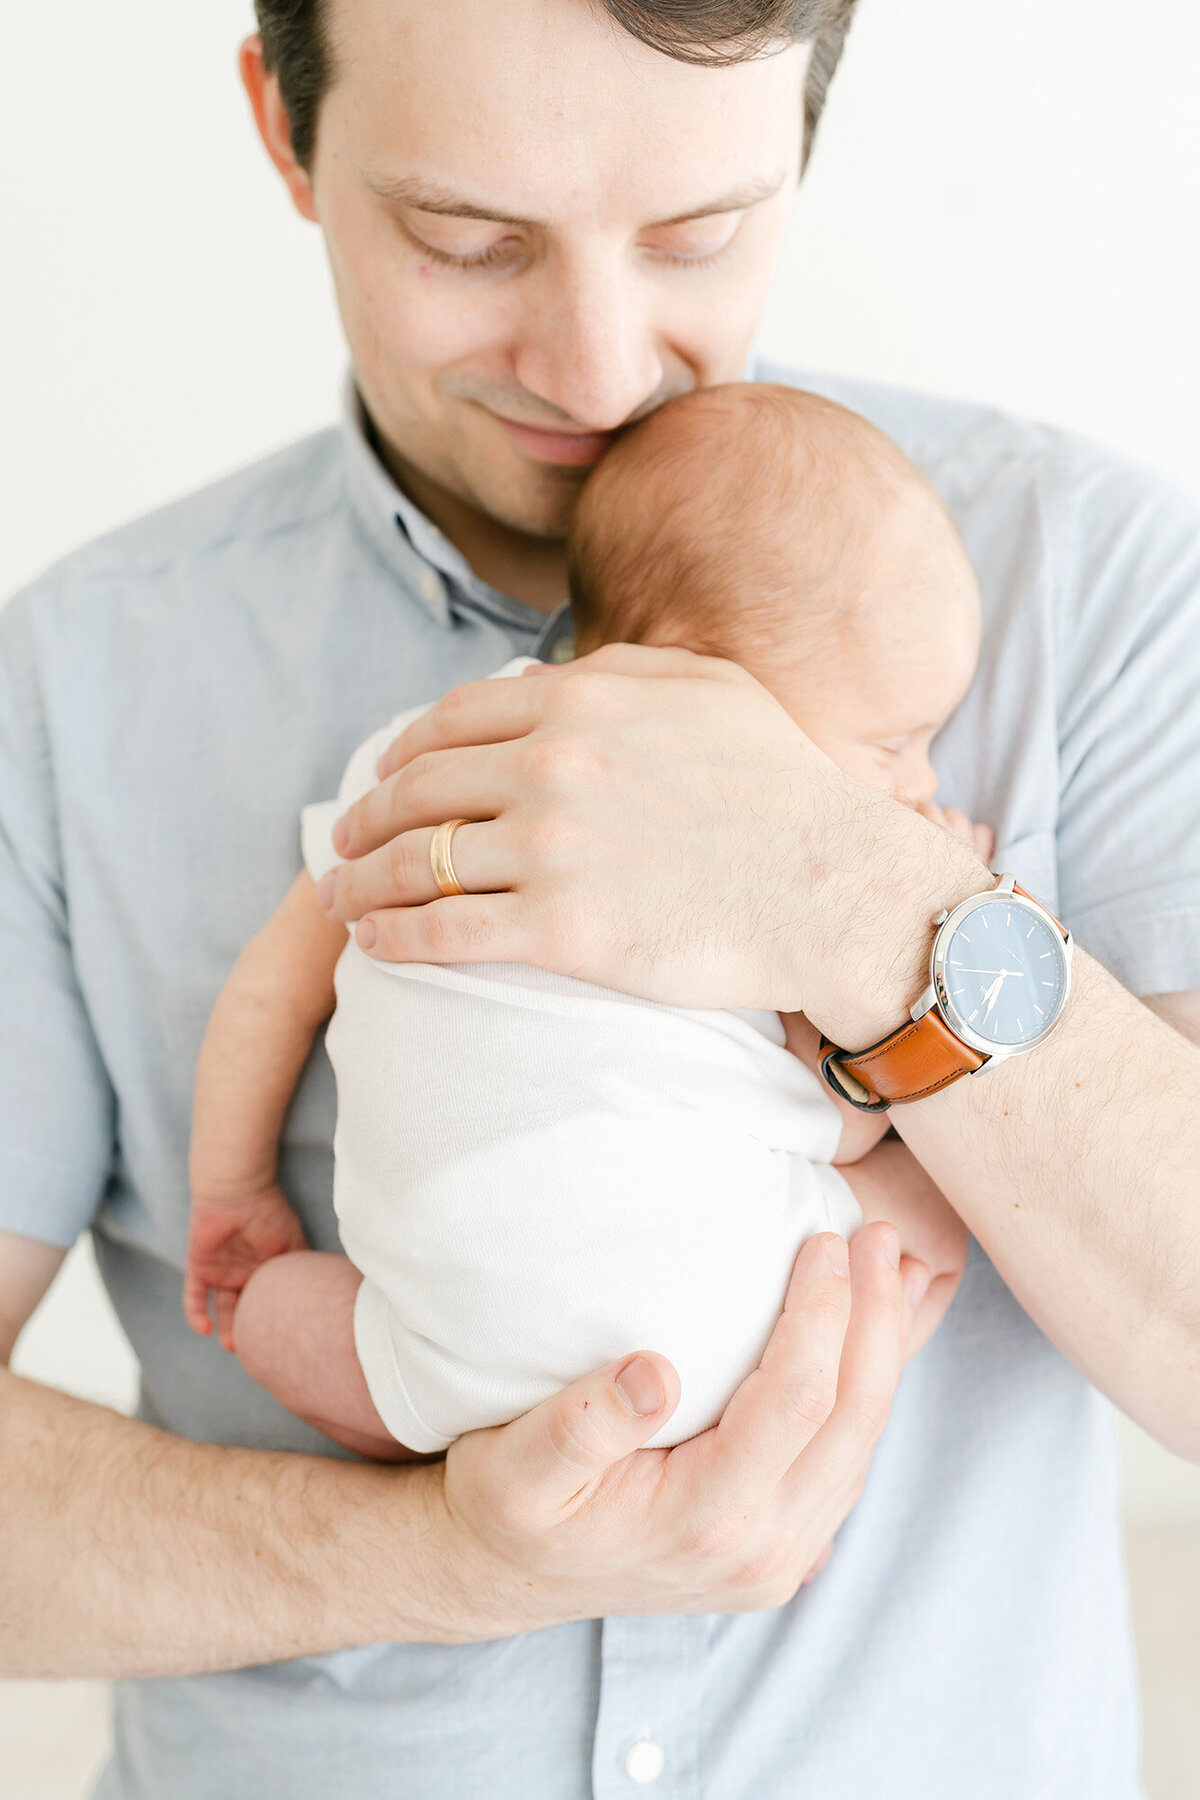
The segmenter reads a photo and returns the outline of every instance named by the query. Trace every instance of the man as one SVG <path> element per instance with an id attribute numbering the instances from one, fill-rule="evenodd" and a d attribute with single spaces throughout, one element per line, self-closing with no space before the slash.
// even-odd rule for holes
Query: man
<path id="1" fill-rule="evenodd" d="M 68 560 L 0 616 L 0 921 L 11 1030 L 0 1089 L 0 1309 L 14 1337 L 76 1233 L 92 1223 L 102 1270 L 144 1370 L 142 1423 L 5 1379 L 4 1664 L 10 1672 L 123 1675 L 105 1800 L 168 1794 L 615 1796 L 639 1784 L 690 1797 L 1135 1795 L 1136 1720 L 1108 1409 L 1091 1382 L 1183 1454 L 1200 1455 L 1200 1274 L 1191 1212 L 1200 1152 L 1200 925 L 1194 819 L 1200 508 L 1081 445 L 978 411 L 839 382 L 816 383 L 871 414 L 932 474 L 956 512 L 981 575 L 989 615 L 980 677 L 939 748 L 944 790 L 998 830 L 1003 866 L 1077 930 L 1126 985 L 1079 951 L 1066 1019 L 1045 1045 L 892 1115 L 978 1238 L 959 1300 L 896 1391 L 907 1295 L 881 1229 L 854 1238 L 848 1282 L 822 1239 L 804 1248 L 769 1352 L 716 1429 L 669 1454 L 635 1453 L 671 1409 L 673 1373 L 649 1346 L 502 1430 L 468 1435 L 438 1464 L 398 1470 L 341 1462 L 182 1323 L 189 1082 L 209 1006 L 239 948 L 291 881 L 299 805 L 324 793 L 369 725 L 529 649 L 561 657 L 562 533 L 580 479 L 616 430 L 674 393 L 742 372 L 796 177 L 850 7 L 489 0 L 265 0 L 242 69 L 264 140 L 300 209 L 324 230 L 355 373 L 350 422 Z M 350 816 L 330 906 L 380 956 L 525 958 L 670 1000 L 797 1007 L 850 1053 L 892 1034 L 926 981 L 933 915 L 991 884 L 969 853 L 838 775 L 748 677 L 682 653 L 612 649 L 519 683 L 467 686 L 397 749 L 379 791 Z M 290 1113 L 280 1176 L 315 1245 L 331 1248 L 328 1067 L 315 1056 Z M 460 899 L 439 899 L 427 856 L 432 827 L 455 816 Z M 800 1585 L 841 1524 L 829 1566 Z"/>

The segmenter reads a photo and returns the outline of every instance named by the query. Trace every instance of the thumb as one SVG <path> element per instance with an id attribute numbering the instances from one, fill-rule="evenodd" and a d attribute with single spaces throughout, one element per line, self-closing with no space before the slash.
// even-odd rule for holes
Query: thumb
<path id="1" fill-rule="evenodd" d="M 681 1383 L 671 1362 L 654 1352 L 641 1352 L 587 1375 L 504 1428 L 520 1469 L 523 1485 L 540 1491 L 539 1501 L 550 1508 L 566 1505 L 588 1484 L 645 1443 L 668 1420 L 678 1404 Z"/>

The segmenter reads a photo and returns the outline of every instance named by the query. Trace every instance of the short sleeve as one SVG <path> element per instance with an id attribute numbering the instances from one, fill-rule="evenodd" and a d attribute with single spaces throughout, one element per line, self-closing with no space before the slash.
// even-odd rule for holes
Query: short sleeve
<path id="1" fill-rule="evenodd" d="M 69 914 L 59 855 L 53 752 L 44 714 L 29 596 L 21 596 L 0 612 L 0 992 L 3 996 L 3 1029 L 0 1033 L 0 1228 L 66 1248 L 88 1226 L 100 1205 L 112 1166 L 116 1103 L 74 971 Z"/>
<path id="2" fill-rule="evenodd" d="M 1200 500 L 1164 478 L 1127 464 L 1095 458 L 1072 471 L 1075 573 L 1058 605 L 1060 808 L 1058 840 L 1062 913 L 1083 946 L 1138 995 L 1200 988 Z"/>

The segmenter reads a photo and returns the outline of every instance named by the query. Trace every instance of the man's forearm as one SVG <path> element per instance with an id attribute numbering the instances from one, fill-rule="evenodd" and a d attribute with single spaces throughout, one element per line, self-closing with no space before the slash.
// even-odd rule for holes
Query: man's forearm
<path id="1" fill-rule="evenodd" d="M 495 1582 L 471 1581 L 458 1554 L 449 1556 L 440 1527 L 441 1464 L 394 1469 L 309 1456 L 225 1449 L 184 1440 L 0 1370 L 0 1675 L 37 1677 L 163 1675 L 226 1669 L 379 1641 L 472 1641 L 521 1629 L 519 1606 L 503 1613 Z"/>
<path id="2" fill-rule="evenodd" d="M 979 1240 L 1005 1281 L 1046 1335 L 1108 1396 L 1178 1454 L 1200 1460 L 1200 1088 L 1200 1050 L 1151 1014 L 1090 959 L 1076 952 L 1073 995 L 1060 1030 L 1040 1049 L 889 1114 L 896 1127 Z"/>

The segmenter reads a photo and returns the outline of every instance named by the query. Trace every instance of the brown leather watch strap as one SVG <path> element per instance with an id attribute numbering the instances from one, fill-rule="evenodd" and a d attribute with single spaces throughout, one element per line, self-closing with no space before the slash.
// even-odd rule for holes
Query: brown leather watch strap
<path id="1" fill-rule="evenodd" d="M 980 1069 L 990 1059 L 967 1045 L 953 1033 L 933 1007 L 917 1021 L 910 1020 L 886 1038 L 860 1052 L 848 1053 L 822 1037 L 820 1048 L 820 1069 L 831 1088 L 862 1111 L 881 1111 L 898 1104 L 919 1100 Z M 1046 908 L 1016 882 L 1012 891 L 1047 912 Z M 1067 931 L 1052 914 L 1048 915 L 1066 939 Z"/>
<path id="2" fill-rule="evenodd" d="M 1041 901 L 1027 891 L 1019 883 L 1013 882 L 1013 892 L 1031 902 L 1048 915 L 1065 939 L 1069 936 L 1066 929 Z"/>
<path id="3" fill-rule="evenodd" d="M 863 1110 L 884 1110 L 892 1104 L 914 1101 L 940 1090 L 962 1076 L 982 1067 L 987 1058 L 971 1049 L 952 1032 L 932 1009 L 917 1022 L 909 1021 L 897 1031 L 864 1051 L 849 1056 L 824 1039 L 821 1045 L 821 1066 L 827 1082 Z M 874 1104 L 866 1105 L 843 1087 L 837 1077 L 844 1071 L 867 1094 L 875 1097 Z M 828 1066 L 836 1061 L 836 1074 Z"/>

